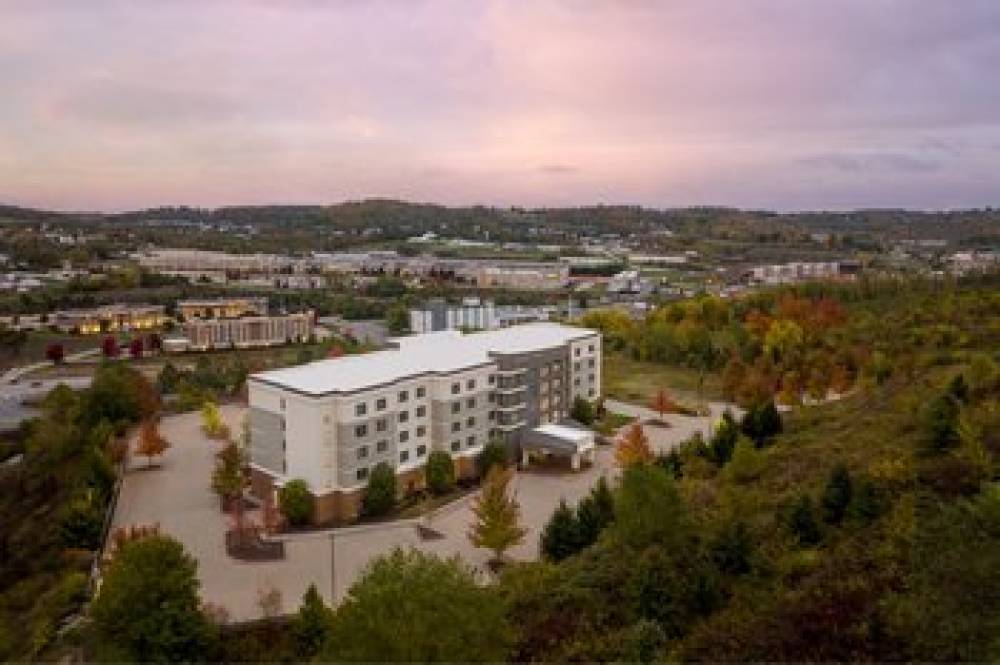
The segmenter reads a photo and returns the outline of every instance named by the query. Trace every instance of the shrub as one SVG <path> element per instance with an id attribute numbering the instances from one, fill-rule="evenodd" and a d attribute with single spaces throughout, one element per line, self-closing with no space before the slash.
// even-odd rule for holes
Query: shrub
<path id="1" fill-rule="evenodd" d="M 394 470 L 388 463 L 380 462 L 371 471 L 363 502 L 364 513 L 371 516 L 381 516 L 387 514 L 395 505 L 397 493 L 396 475 Z"/>
<path id="2" fill-rule="evenodd" d="M 311 494 L 305 481 L 301 479 L 293 479 L 284 485 L 279 491 L 279 505 L 282 512 L 290 524 L 298 526 L 306 524 L 310 521 L 312 515 L 313 503 Z"/>
<path id="3" fill-rule="evenodd" d="M 490 440 L 484 447 L 477 458 L 477 469 L 480 476 L 485 477 L 491 469 L 495 466 L 505 467 L 508 463 L 508 453 L 506 445 L 502 441 L 494 440 Z"/>
<path id="4" fill-rule="evenodd" d="M 540 538 L 540 549 L 543 556 L 549 560 L 556 562 L 560 561 L 578 552 L 580 539 L 579 526 L 572 509 L 562 499 L 543 529 Z"/>
<path id="5" fill-rule="evenodd" d="M 104 516 L 103 512 L 92 494 L 89 492 L 74 499 L 63 512 L 59 524 L 59 534 L 61 542 L 68 548 L 74 548 L 94 550 L 100 547 Z"/>
<path id="6" fill-rule="evenodd" d="M 593 405 L 588 400 L 578 395 L 573 401 L 570 413 L 571 418 L 584 425 L 591 425 L 595 418 L 595 411 Z"/>
<path id="7" fill-rule="evenodd" d="M 832 471 L 829 477 L 822 496 L 821 502 L 824 520 L 831 524 L 839 524 L 845 516 L 852 499 L 852 483 L 848 468 L 840 462 Z"/>
<path id="8" fill-rule="evenodd" d="M 821 540 L 821 534 L 815 517 L 812 499 L 807 495 L 801 495 L 792 507 L 789 519 L 789 527 L 801 546 L 808 547 L 817 545 Z"/>
<path id="9" fill-rule="evenodd" d="M 453 488 L 455 483 L 455 474 L 454 465 L 451 457 L 446 451 L 435 450 L 429 455 L 425 470 L 426 483 L 432 493 L 438 495 L 445 494 Z"/>

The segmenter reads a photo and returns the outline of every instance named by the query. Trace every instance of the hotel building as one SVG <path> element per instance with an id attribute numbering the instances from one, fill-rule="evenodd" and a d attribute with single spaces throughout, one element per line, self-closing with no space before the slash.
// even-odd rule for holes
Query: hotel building
<path id="1" fill-rule="evenodd" d="M 464 334 L 453 330 L 393 339 L 390 349 L 255 374 L 249 378 L 250 454 L 254 493 L 263 498 L 291 479 L 305 479 L 314 497 L 314 520 L 319 523 L 351 521 L 358 516 L 368 476 L 375 465 L 384 461 L 395 469 L 402 492 L 423 488 L 423 468 L 431 451 L 440 449 L 452 455 L 458 477 L 474 476 L 476 457 L 492 437 L 505 442 L 511 454 L 526 458 L 529 451 L 566 456 L 574 469 L 593 459 L 593 433 L 563 425 L 576 396 L 591 400 L 601 396 L 601 336 L 596 331 L 550 323 L 532 323 L 494 331 Z"/>
<path id="2" fill-rule="evenodd" d="M 217 348 L 247 348 L 279 345 L 309 340 L 314 334 L 314 313 L 309 311 L 276 315 L 254 315 L 235 318 L 202 319 L 194 318 L 186 320 L 182 326 L 187 343 L 183 350 L 205 350 Z"/>

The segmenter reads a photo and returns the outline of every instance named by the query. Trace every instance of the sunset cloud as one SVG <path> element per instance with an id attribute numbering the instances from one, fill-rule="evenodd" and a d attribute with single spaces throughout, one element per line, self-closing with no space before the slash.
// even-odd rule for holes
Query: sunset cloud
<path id="1" fill-rule="evenodd" d="M 997 205 L 1000 134 L 1000 4 L 991 0 L 933 3 L 916 0 L 845 0 L 831 4 L 784 0 L 695 0 L 664 3 L 431 1 L 423 2 L 244 2 L 184 0 L 170 3 L 13 0 L 0 6 L 0 201 L 63 208 L 119 209 L 162 204 L 321 203 L 379 195 L 459 204 L 542 205 L 613 203 L 660 205 L 723 204 L 784 209 L 883 206 L 937 207 Z"/>

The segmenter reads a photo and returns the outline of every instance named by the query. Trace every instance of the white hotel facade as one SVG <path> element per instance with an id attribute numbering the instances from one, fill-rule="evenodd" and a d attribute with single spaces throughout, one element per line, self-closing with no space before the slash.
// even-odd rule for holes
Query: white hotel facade
<path id="1" fill-rule="evenodd" d="M 494 331 L 465 334 L 452 330 L 392 339 L 393 348 L 366 354 L 323 360 L 301 366 L 254 374 L 249 378 L 250 426 L 250 454 L 254 493 L 263 498 L 293 478 L 305 479 L 314 498 L 314 520 L 319 523 L 351 521 L 357 517 L 371 468 L 384 461 L 396 470 L 401 491 L 414 491 L 424 486 L 423 468 L 432 450 L 444 450 L 451 455 L 460 478 L 475 474 L 475 459 L 492 437 L 504 441 L 513 455 L 523 455 L 528 449 L 566 455 L 575 469 L 593 455 L 593 438 L 562 426 L 576 397 L 594 400 L 601 395 L 601 335 L 596 331 L 552 323 L 532 323 Z"/>

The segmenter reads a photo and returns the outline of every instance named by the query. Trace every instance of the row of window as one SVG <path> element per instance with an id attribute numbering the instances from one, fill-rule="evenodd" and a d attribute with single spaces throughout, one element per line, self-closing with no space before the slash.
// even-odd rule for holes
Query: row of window
<path id="1" fill-rule="evenodd" d="M 594 353 L 595 349 L 595 345 L 594 344 L 590 344 L 589 346 L 588 344 L 588 353 Z M 577 347 L 574 351 L 574 355 L 576 356 L 580 356 L 581 354 L 581 347 Z"/>
<path id="2" fill-rule="evenodd" d="M 355 405 L 355 415 L 359 417 L 367 415 L 368 410 L 368 402 L 360 402 Z M 375 400 L 375 411 L 384 411 L 388 406 L 387 398 L 383 397 Z M 403 390 L 397 393 L 397 403 L 403 403 L 409 402 L 409 391 Z M 426 387 L 420 386 L 415 389 L 415 398 L 420 399 L 426 397 Z"/>
<path id="3" fill-rule="evenodd" d="M 369 448 L 366 444 L 357 448 L 357 459 L 363 459 L 368 457 Z M 385 452 L 388 448 L 388 441 L 383 439 L 376 442 L 376 451 L 380 453 Z M 410 435 L 408 430 L 399 431 L 398 437 L 399 443 L 405 443 L 409 441 Z M 415 438 L 422 438 L 426 436 L 427 431 L 425 426 L 418 426 L 415 431 Z"/>
<path id="4" fill-rule="evenodd" d="M 577 372 L 581 371 L 582 366 L 580 361 L 574 362 L 574 371 Z M 588 368 L 595 368 L 595 360 L 591 357 L 588 361 Z"/>
<path id="5" fill-rule="evenodd" d="M 369 467 L 359 467 L 355 472 L 356 478 L 358 481 L 362 481 L 368 478 L 369 474 Z M 421 445 L 416 448 L 415 457 L 418 459 L 425 457 L 427 453 L 427 448 L 425 445 Z M 407 449 L 399 452 L 399 463 L 407 463 L 409 460 L 410 453 Z"/>
<path id="6" fill-rule="evenodd" d="M 368 435 L 368 424 L 359 424 L 355 426 L 355 437 L 362 438 Z M 382 432 L 387 430 L 387 421 L 384 419 L 380 419 L 375 422 L 375 432 Z M 420 406 L 415 409 L 414 414 L 414 418 L 422 418 L 426 416 L 427 411 L 426 406 Z M 397 415 L 397 419 L 399 423 L 405 423 L 409 421 L 409 411 L 400 411 Z"/>

